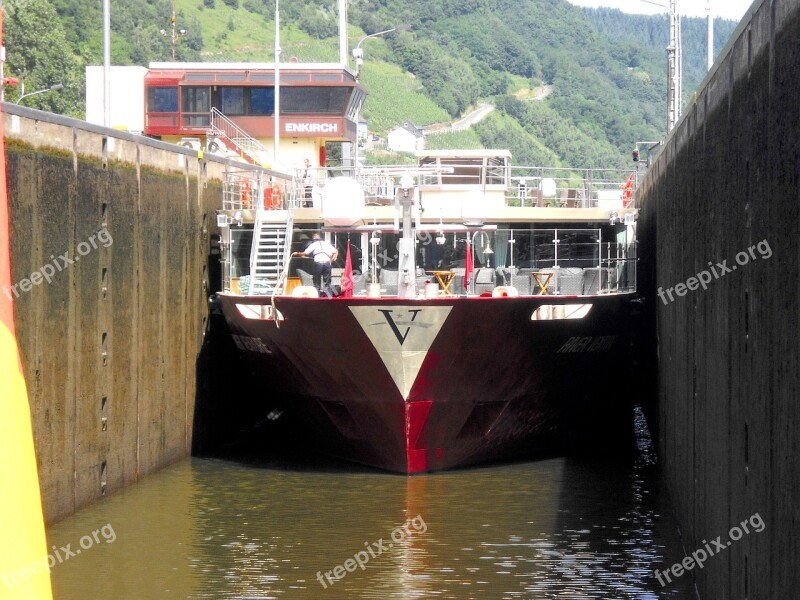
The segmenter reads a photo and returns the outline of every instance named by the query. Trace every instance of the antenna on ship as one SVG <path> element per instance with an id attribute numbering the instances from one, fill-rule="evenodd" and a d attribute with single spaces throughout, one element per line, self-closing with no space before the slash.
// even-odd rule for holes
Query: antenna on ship
<path id="1" fill-rule="evenodd" d="M 402 236 L 398 242 L 398 297 L 414 298 L 416 294 L 416 286 L 415 275 L 416 271 L 415 258 L 415 241 L 412 229 L 412 218 L 411 209 L 414 191 L 415 180 L 410 174 L 406 174 L 401 177 L 399 194 L 401 195 L 402 225 Z"/>

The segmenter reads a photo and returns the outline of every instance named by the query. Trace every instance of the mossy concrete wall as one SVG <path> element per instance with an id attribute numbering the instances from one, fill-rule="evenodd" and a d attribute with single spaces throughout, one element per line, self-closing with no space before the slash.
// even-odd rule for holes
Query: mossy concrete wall
<path id="1" fill-rule="evenodd" d="M 643 260 L 643 284 L 653 310 L 658 362 L 657 430 L 664 473 L 676 509 L 687 554 L 710 546 L 715 552 L 703 566 L 681 576 L 695 577 L 702 600 L 797 598 L 800 579 L 800 304 L 800 0 L 766 0 L 755 3 L 700 89 L 637 192 Z M 703 272 L 711 274 L 706 289 L 677 288 L 678 283 L 697 287 Z M 750 532 L 737 540 L 731 530 L 748 519 Z M 753 531 L 753 515 L 762 518 L 766 528 L 759 533 Z M 724 551 L 711 543 L 719 537 Z"/>
<path id="2" fill-rule="evenodd" d="M 196 360 L 201 346 L 207 314 L 209 236 L 216 231 L 215 210 L 219 206 L 225 162 L 198 158 L 193 151 L 74 120 L 4 104 L 9 196 L 11 209 L 12 276 L 17 288 L 0 291 L 14 296 L 17 332 L 29 393 L 45 517 L 50 523 L 190 453 L 194 409 Z"/>

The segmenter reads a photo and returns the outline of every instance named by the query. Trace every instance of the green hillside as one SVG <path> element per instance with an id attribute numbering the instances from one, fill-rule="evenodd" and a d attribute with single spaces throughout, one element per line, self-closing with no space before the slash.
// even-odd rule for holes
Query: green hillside
<path id="1" fill-rule="evenodd" d="M 620 167 L 628 164 L 631 149 L 636 141 L 663 139 L 666 126 L 666 17 L 626 15 L 610 9 L 584 10 L 561 0 L 350 0 L 348 11 L 350 48 L 367 33 L 398 27 L 397 32 L 367 40 L 361 80 L 370 93 L 361 115 L 379 136 L 406 120 L 422 126 L 452 122 L 483 101 L 497 108 L 469 131 L 428 136 L 430 147 L 505 147 L 511 149 L 517 162 L 584 167 Z M 22 78 L 30 90 L 52 85 L 54 77 L 64 81 L 65 91 L 25 99 L 27 105 L 77 116 L 83 116 L 83 66 L 102 63 L 102 3 L 86 0 L 12 0 L 6 3 L 7 72 Z M 187 30 L 175 47 L 178 60 L 272 62 L 274 54 L 274 4 L 268 0 L 176 0 L 176 26 Z M 171 58 L 170 19 L 173 3 L 163 0 L 112 0 L 112 63 L 141 64 Z M 302 61 L 338 61 L 338 20 L 335 2 L 284 0 L 281 4 L 281 43 L 283 60 L 294 57 Z M 702 19 L 683 20 L 685 91 L 687 98 L 704 75 L 705 25 Z M 721 48 L 736 25 L 730 22 L 717 22 L 715 47 Z M 20 91 L 6 88 L 6 98 L 13 100 Z"/>

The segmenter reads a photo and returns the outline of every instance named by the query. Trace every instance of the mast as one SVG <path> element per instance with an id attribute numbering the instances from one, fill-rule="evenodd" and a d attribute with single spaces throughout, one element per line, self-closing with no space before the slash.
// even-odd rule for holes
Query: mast
<path id="1" fill-rule="evenodd" d="M 401 196 L 402 224 L 402 236 L 398 243 L 398 297 L 405 297 L 412 298 L 416 296 L 415 238 L 412 228 L 412 203 L 414 191 L 414 179 L 408 175 L 403 175 L 400 183 L 401 189 L 397 191 Z"/>

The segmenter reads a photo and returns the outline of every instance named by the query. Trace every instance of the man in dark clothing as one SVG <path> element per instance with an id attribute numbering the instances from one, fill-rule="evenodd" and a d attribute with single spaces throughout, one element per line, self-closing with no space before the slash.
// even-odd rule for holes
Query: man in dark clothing
<path id="1" fill-rule="evenodd" d="M 291 256 L 304 256 L 312 258 L 314 262 L 313 277 L 314 286 L 318 289 L 320 293 L 332 298 L 333 294 L 331 286 L 331 263 L 337 259 L 338 255 L 338 251 L 333 245 L 322 239 L 319 233 L 314 233 L 312 237 L 312 241 L 304 252 L 294 252 Z"/>

